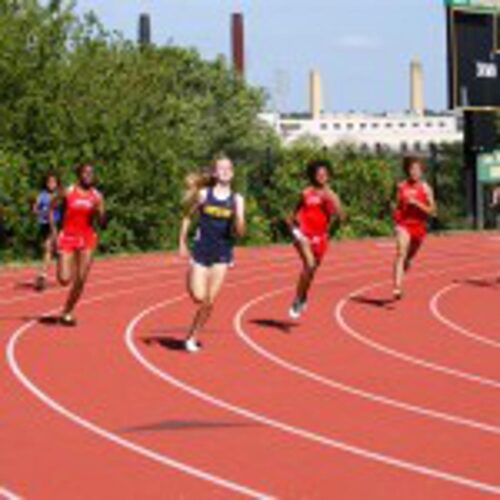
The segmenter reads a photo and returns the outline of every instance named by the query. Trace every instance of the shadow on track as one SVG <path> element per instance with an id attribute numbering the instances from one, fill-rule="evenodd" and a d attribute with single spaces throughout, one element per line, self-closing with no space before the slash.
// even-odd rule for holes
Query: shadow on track
<path id="1" fill-rule="evenodd" d="M 500 278 L 486 279 L 479 279 L 469 278 L 471 279 L 457 280 L 453 282 L 460 285 L 474 286 L 480 288 L 500 288 Z"/>
<path id="2" fill-rule="evenodd" d="M 294 322 L 285 320 L 267 319 L 255 319 L 249 321 L 250 323 L 264 328 L 277 330 L 283 333 L 291 333 L 292 329 L 296 328 L 300 325 Z"/>
<path id="3" fill-rule="evenodd" d="M 363 296 L 354 296 L 349 299 L 350 302 L 352 302 L 388 310 L 392 310 L 395 309 L 395 305 L 397 301 L 393 298 L 378 298 Z"/>
<path id="4" fill-rule="evenodd" d="M 127 428 L 120 431 L 124 433 L 155 432 L 160 431 L 172 431 L 195 430 L 226 429 L 235 428 L 255 427 L 256 424 L 240 422 L 215 422 L 195 420 L 167 420 L 160 422 Z"/>
<path id="5" fill-rule="evenodd" d="M 185 340 L 178 338 L 170 336 L 153 336 L 149 337 L 144 337 L 140 339 L 145 345 L 152 347 L 160 347 L 172 351 L 186 351 L 185 344 Z M 177 334 L 180 330 L 176 330 Z"/>

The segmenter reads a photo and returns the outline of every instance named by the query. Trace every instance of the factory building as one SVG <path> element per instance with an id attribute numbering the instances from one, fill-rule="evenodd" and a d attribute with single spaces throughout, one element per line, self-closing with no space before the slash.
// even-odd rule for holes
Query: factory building
<path id="1" fill-rule="evenodd" d="M 425 111 L 423 68 L 419 61 L 412 61 L 410 68 L 410 110 L 399 113 L 327 113 L 322 110 L 321 77 L 317 70 L 311 71 L 309 97 L 310 109 L 308 114 L 282 114 L 278 112 L 263 113 L 262 118 L 275 129 L 285 143 L 290 144 L 298 140 L 308 137 L 316 138 L 329 147 L 341 144 L 348 144 L 367 151 L 389 150 L 401 152 L 426 152 L 434 145 L 462 142 L 463 138 L 462 124 L 459 116 L 450 112 L 437 113 Z"/>

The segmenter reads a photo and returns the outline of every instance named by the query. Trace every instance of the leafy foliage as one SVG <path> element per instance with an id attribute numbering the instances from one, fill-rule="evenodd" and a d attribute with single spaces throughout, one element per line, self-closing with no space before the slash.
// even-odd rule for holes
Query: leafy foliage
<path id="1" fill-rule="evenodd" d="M 35 224 L 30 208 L 44 173 L 50 170 L 59 170 L 66 184 L 73 181 L 73 164 L 86 162 L 95 164 L 110 216 L 110 224 L 102 236 L 102 249 L 107 252 L 154 249 L 175 245 L 184 177 L 223 149 L 238 164 L 238 186 L 248 197 L 249 243 L 267 243 L 282 240 L 285 235 L 282 222 L 294 207 L 305 184 L 304 165 L 309 159 L 328 157 L 335 166 L 334 184 L 347 208 L 350 222 L 337 234 L 347 237 L 388 234 L 391 230 L 390 203 L 399 165 L 396 158 L 389 156 L 375 157 L 347 148 L 326 150 L 314 140 L 306 139 L 289 148 L 281 147 L 275 134 L 259 121 L 258 114 L 265 102 L 264 92 L 250 87 L 233 72 L 222 57 L 210 62 L 202 60 L 196 51 L 175 47 L 142 47 L 107 32 L 92 13 L 79 19 L 70 3 L 60 0 L 41 3 L 35 0 L 0 0 L 0 203 L 0 213 L 9 236 L 3 254 L 26 256 L 34 246 Z M 443 152 L 439 175 L 444 203 L 443 218 L 445 225 L 452 224 L 460 215 L 461 195 L 459 174 L 460 154 L 452 148 Z"/>

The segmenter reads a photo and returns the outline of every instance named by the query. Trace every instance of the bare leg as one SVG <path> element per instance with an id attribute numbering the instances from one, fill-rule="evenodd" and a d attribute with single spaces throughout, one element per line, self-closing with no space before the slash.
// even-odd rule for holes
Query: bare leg
<path id="1" fill-rule="evenodd" d="M 82 296 L 85 286 L 92 264 L 93 253 L 89 250 L 86 250 L 75 253 L 75 264 L 76 272 L 72 284 L 63 312 L 63 316 L 71 318 L 75 307 Z"/>
<path id="2" fill-rule="evenodd" d="M 318 264 L 313 254 L 309 244 L 306 242 L 296 242 L 295 246 L 300 256 L 303 263 L 303 268 L 298 281 L 296 292 L 296 300 L 303 302 L 307 301 L 308 294 L 318 268 Z"/>
<path id="3" fill-rule="evenodd" d="M 405 229 L 398 227 L 396 230 L 396 244 L 397 252 L 394 267 L 394 295 L 396 299 L 402 298 L 402 290 L 403 278 L 405 273 L 405 269 L 408 264 L 408 259 L 410 243 L 410 236 Z"/>
<path id="4" fill-rule="evenodd" d="M 44 254 L 41 272 L 42 275 L 47 276 L 49 270 L 53 255 L 53 241 L 52 237 L 50 237 L 43 243 Z"/>
<path id="5" fill-rule="evenodd" d="M 204 327 L 210 318 L 215 301 L 223 285 L 226 275 L 228 266 L 224 263 L 210 268 L 204 268 L 195 264 L 191 270 L 189 280 L 189 287 L 190 293 L 194 300 L 199 306 L 194 318 L 189 332 L 188 339 L 196 339 L 199 333 Z"/>
<path id="6" fill-rule="evenodd" d="M 60 285 L 66 287 L 70 285 L 74 281 L 76 273 L 75 253 L 61 253 L 58 263 L 57 275 Z"/>
<path id="7" fill-rule="evenodd" d="M 41 292 L 46 286 L 46 282 L 52 258 L 53 252 L 53 244 L 52 237 L 48 237 L 43 243 L 43 257 L 42 262 L 35 284 L 35 288 Z"/>
<path id="8" fill-rule="evenodd" d="M 405 272 L 408 272 L 414 259 L 418 253 L 422 245 L 422 241 L 421 240 L 417 240 L 411 239 L 409 244 L 409 248 L 404 267 Z"/>
<path id="9" fill-rule="evenodd" d="M 209 268 L 195 264 L 194 264 L 190 270 L 188 276 L 188 290 L 194 302 L 198 307 L 192 322 L 189 332 L 187 340 L 195 339 L 200 329 L 206 322 L 210 316 L 211 308 L 208 302 L 209 270 Z"/>

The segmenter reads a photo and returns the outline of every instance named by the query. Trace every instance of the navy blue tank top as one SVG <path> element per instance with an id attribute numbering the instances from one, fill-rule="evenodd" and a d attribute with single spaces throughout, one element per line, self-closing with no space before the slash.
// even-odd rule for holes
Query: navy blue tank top
<path id="1" fill-rule="evenodd" d="M 234 193 L 224 200 L 220 200 L 215 197 L 213 189 L 208 189 L 206 199 L 200 208 L 200 218 L 196 240 L 200 243 L 207 245 L 215 249 L 223 249 L 230 248 L 234 245 L 233 228 L 235 213 L 235 197 Z"/>

